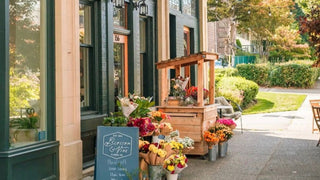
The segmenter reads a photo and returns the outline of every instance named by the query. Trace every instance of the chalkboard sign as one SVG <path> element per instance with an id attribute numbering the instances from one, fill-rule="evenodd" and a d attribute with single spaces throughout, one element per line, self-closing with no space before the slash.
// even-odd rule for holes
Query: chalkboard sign
<path id="1" fill-rule="evenodd" d="M 95 167 L 95 180 L 138 180 L 139 169 L 138 154 L 138 144 L 139 132 L 138 128 L 134 127 L 111 127 L 99 126 L 97 133 L 97 151 Z"/>

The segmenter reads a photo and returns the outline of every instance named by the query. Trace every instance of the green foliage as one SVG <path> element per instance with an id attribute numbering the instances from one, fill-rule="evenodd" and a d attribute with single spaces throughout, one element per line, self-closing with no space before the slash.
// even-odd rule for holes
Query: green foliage
<path id="1" fill-rule="evenodd" d="M 242 106 L 243 107 L 247 106 L 256 96 L 258 92 L 259 88 L 259 86 L 254 82 L 246 79 L 242 77 L 223 77 L 218 83 L 216 87 L 217 89 L 217 95 L 215 96 L 223 96 L 228 99 L 230 99 L 236 102 Z"/>
<path id="2" fill-rule="evenodd" d="M 314 85 L 315 81 L 318 77 L 318 70 L 309 66 L 305 65 L 291 64 L 286 64 L 288 65 L 276 66 L 271 70 L 270 75 L 270 84 L 271 86 L 292 87 L 298 87 L 305 88 L 310 87 Z"/>
<path id="3" fill-rule="evenodd" d="M 238 64 L 236 67 L 239 73 L 239 75 L 249 80 L 251 80 L 255 82 L 260 85 L 268 85 L 268 72 L 269 68 L 266 66 L 261 66 L 253 64 Z"/>
<path id="4" fill-rule="evenodd" d="M 10 127 L 15 127 L 19 129 L 36 129 L 38 128 L 38 124 L 39 118 L 38 116 L 29 116 L 31 117 L 27 117 L 17 118 L 10 121 Z"/>
<path id="5" fill-rule="evenodd" d="M 20 73 L 14 72 L 12 68 L 10 68 L 10 85 L 9 92 L 10 116 L 16 116 L 20 115 L 20 109 L 32 106 L 28 103 L 32 100 L 36 100 L 40 99 L 40 86 L 39 73 L 36 73 L 28 70 L 27 69 L 25 73 Z"/>
<path id="6" fill-rule="evenodd" d="M 238 71 L 236 68 L 229 67 L 227 68 L 223 68 L 215 69 L 215 83 L 217 83 L 222 79 L 220 78 L 226 77 L 239 76 Z"/>
<path id="7" fill-rule="evenodd" d="M 319 68 L 312 68 L 310 65 L 310 61 L 293 61 L 297 63 L 293 65 L 293 62 L 290 62 L 278 65 L 264 65 L 242 64 L 237 66 L 238 72 L 239 70 L 239 75 L 255 82 L 261 85 L 275 86 L 286 87 L 296 87 L 307 88 L 313 86 L 315 82 L 319 76 L 319 72 L 320 72 Z"/>
<path id="8" fill-rule="evenodd" d="M 126 126 L 128 121 L 128 119 L 123 116 L 113 116 L 113 114 L 110 115 L 112 116 L 106 117 L 104 119 L 103 124 L 106 126 Z"/>
<path id="9" fill-rule="evenodd" d="M 236 39 L 236 45 L 240 48 L 242 48 L 242 45 L 240 40 L 238 39 Z"/>

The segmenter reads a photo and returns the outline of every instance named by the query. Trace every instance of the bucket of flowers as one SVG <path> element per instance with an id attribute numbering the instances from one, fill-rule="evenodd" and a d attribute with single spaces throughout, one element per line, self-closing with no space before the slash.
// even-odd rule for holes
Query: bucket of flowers
<path id="1" fill-rule="evenodd" d="M 176 154 L 174 154 L 170 156 L 164 161 L 163 168 L 165 169 L 167 176 L 167 180 L 176 180 L 178 179 L 178 175 L 181 171 L 187 167 L 187 163 L 188 159 L 187 158 L 184 154 L 180 153 Z"/>
<path id="2" fill-rule="evenodd" d="M 204 140 L 207 142 L 208 146 L 208 160 L 210 161 L 214 161 L 217 159 L 218 149 L 217 151 L 217 146 L 214 146 L 218 144 L 219 140 L 219 139 L 215 132 L 214 133 L 214 128 L 209 128 L 206 132 L 205 130 L 203 137 L 204 135 Z"/>
<path id="3" fill-rule="evenodd" d="M 215 127 L 215 132 L 217 135 L 219 139 L 219 143 L 218 148 L 220 158 L 221 157 L 225 157 L 227 153 L 228 145 L 228 140 L 232 138 L 233 134 L 232 130 L 228 126 L 221 124 L 217 124 Z"/>

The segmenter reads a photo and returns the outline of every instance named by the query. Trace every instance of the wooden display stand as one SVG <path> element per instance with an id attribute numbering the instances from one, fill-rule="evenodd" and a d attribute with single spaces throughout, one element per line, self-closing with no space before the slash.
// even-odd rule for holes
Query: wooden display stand
<path id="1" fill-rule="evenodd" d="M 214 61 L 218 59 L 218 55 L 213 53 L 202 52 L 200 53 L 191 55 L 184 57 L 166 60 L 167 61 L 162 61 L 156 64 L 158 69 L 161 69 L 161 77 L 162 87 L 160 92 L 161 94 L 161 103 L 158 109 L 163 112 L 171 116 L 170 122 L 174 129 L 178 129 L 180 133 L 180 137 L 184 137 L 187 136 L 195 140 L 195 149 L 190 151 L 186 154 L 200 155 L 204 155 L 208 152 L 208 148 L 206 143 L 203 139 L 203 135 L 204 131 L 208 129 L 208 127 L 213 126 L 215 123 L 217 115 L 217 109 L 215 104 L 214 106 Z M 168 69 L 176 69 L 176 76 L 179 76 L 180 74 L 181 67 L 185 67 L 185 76 L 190 76 L 190 65 L 195 65 L 193 64 L 198 64 L 197 73 L 197 85 L 198 89 L 197 100 L 197 106 L 172 106 L 168 105 L 165 101 L 169 93 L 168 84 Z M 203 95 L 204 81 L 204 65 L 205 61 L 210 63 L 209 100 L 209 104 L 204 105 Z"/>

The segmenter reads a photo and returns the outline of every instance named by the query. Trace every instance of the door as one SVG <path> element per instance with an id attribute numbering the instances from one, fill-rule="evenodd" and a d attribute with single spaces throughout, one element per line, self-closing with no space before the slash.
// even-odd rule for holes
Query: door
<path id="1" fill-rule="evenodd" d="M 116 34 L 114 34 L 114 79 L 115 97 L 121 97 L 128 96 L 128 37 L 124 35 Z"/>

